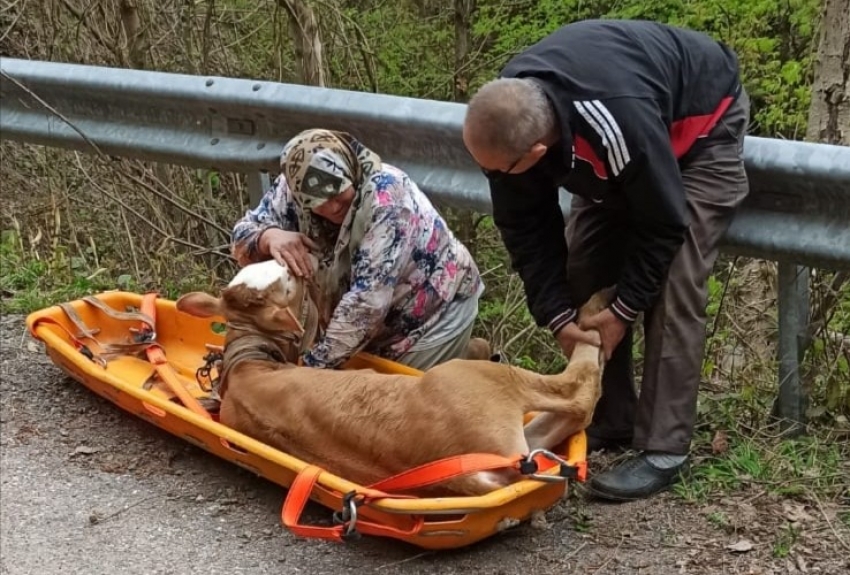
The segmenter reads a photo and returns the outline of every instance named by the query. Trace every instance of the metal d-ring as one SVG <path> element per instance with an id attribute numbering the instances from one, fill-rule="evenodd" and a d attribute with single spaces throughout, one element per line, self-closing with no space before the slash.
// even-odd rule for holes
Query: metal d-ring
<path id="1" fill-rule="evenodd" d="M 342 538 L 352 538 L 359 535 L 356 529 L 358 516 L 357 507 L 359 503 L 357 499 L 357 491 L 351 491 L 343 496 L 342 502 L 343 506 L 342 510 L 334 513 L 334 521 L 344 526 L 344 530 L 342 534 Z"/>
<path id="2" fill-rule="evenodd" d="M 537 465 L 534 459 L 536 455 L 542 455 L 550 460 L 560 464 L 562 470 L 569 467 L 568 462 L 551 451 L 544 449 L 535 449 L 521 462 L 530 469 L 534 469 L 536 471 L 524 474 L 529 478 L 545 482 L 553 483 L 565 481 L 567 478 L 561 474 L 556 475 L 536 473 Z"/>

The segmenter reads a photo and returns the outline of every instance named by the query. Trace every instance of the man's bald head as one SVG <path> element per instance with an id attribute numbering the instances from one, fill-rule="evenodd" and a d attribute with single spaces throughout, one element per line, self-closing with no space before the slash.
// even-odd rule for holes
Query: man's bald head
<path id="1" fill-rule="evenodd" d="M 491 81 L 481 87 L 468 103 L 464 126 L 464 141 L 472 153 L 482 150 L 508 158 L 516 158 L 528 152 L 533 145 L 546 139 L 555 129 L 556 118 L 551 104 L 543 91 L 532 79 L 500 78 Z"/>

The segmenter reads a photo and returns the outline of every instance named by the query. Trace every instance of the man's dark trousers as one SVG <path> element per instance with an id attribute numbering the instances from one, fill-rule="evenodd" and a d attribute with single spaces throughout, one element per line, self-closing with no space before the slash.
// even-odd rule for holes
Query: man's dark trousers
<path id="1" fill-rule="evenodd" d="M 684 242 L 674 258 L 658 299 L 644 315 L 645 357 L 639 397 L 635 390 L 632 357 L 632 332 L 631 327 L 604 369 L 603 392 L 588 433 L 598 438 L 615 440 L 633 438 L 632 448 L 680 454 L 688 454 L 696 418 L 696 407 L 705 343 L 707 281 L 718 254 L 718 243 L 727 229 L 736 210 L 748 193 L 748 183 L 743 160 L 744 137 L 749 120 L 749 98 L 743 90 L 708 136 L 701 140 L 680 162 L 690 221 Z M 575 302 L 583 302 L 599 288 L 616 284 L 628 244 L 628 222 L 624 206 L 600 203 L 574 196 L 566 232 L 569 250 L 568 275 Z"/>

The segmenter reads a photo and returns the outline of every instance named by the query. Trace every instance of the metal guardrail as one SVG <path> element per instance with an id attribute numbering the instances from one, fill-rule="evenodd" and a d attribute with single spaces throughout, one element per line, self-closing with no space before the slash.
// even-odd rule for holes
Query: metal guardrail
<path id="1" fill-rule="evenodd" d="M 268 173 L 278 171 L 278 155 L 284 143 L 301 130 L 316 127 L 349 130 L 389 161 L 408 171 L 426 193 L 439 204 L 490 214 L 491 206 L 485 178 L 465 150 L 460 135 L 465 108 L 462 104 L 243 79 L 187 75 L 3 58 L 0 62 L 0 135 L 4 139 L 89 152 L 93 144 L 105 154 L 180 165 L 248 173 L 252 199 L 256 201 L 268 183 Z M 747 137 L 744 158 L 752 190 L 723 240 L 725 251 L 780 262 L 779 290 L 780 338 L 779 352 L 780 414 L 796 422 L 803 418 L 798 365 L 808 309 L 807 266 L 850 270 L 850 147 Z M 567 215 L 569 194 L 562 192 L 562 209 Z"/>

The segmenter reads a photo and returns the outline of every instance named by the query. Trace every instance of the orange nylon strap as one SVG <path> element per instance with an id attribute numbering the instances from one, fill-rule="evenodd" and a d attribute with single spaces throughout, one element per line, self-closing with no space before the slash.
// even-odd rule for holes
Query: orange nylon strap
<path id="1" fill-rule="evenodd" d="M 453 456 L 425 464 L 372 484 L 357 491 L 360 503 L 386 498 L 415 498 L 415 496 L 388 492 L 414 489 L 475 472 L 509 468 L 518 469 L 522 456 L 511 458 L 492 454 L 479 453 Z M 337 541 L 343 541 L 347 526 L 319 527 L 300 524 L 299 519 L 323 470 L 315 466 L 307 466 L 294 480 L 285 499 L 281 512 L 282 521 L 289 530 L 298 536 Z M 425 517 L 418 517 L 411 529 L 405 530 L 360 519 L 356 521 L 357 532 L 369 535 L 383 536 L 414 535 L 423 527 Z M 539 454 L 535 459 L 540 470 L 545 470 L 557 464 Z"/>
<path id="2" fill-rule="evenodd" d="M 64 311 L 66 315 L 78 330 L 78 337 L 92 340 L 101 347 L 103 347 L 94 336 L 101 330 L 89 328 L 71 305 L 67 303 L 59 303 L 58 306 Z"/>
<path id="3" fill-rule="evenodd" d="M 299 523 L 300 517 L 317 481 L 323 470 L 315 466 L 308 466 L 298 474 L 290 487 L 281 512 L 282 523 L 294 534 L 302 537 L 315 538 L 342 542 L 347 525 L 338 525 L 330 527 L 307 526 Z M 407 536 L 414 535 L 419 532 L 424 524 L 424 517 L 418 517 L 410 529 L 401 529 L 387 525 L 383 525 L 362 519 L 356 521 L 357 532 L 368 535 L 389 537 L 394 536 Z M 367 499 L 376 498 L 406 498 L 407 496 L 376 492 L 367 488 Z"/>
<path id="4" fill-rule="evenodd" d="M 49 323 L 55 325 L 67 335 L 72 344 L 78 347 L 84 346 L 81 340 L 57 320 L 51 317 L 40 317 L 32 325 L 30 332 L 33 338 L 40 339 L 37 335 L 37 325 L 44 323 Z"/>
<path id="5" fill-rule="evenodd" d="M 150 346 L 145 349 L 148 359 L 154 366 L 161 379 L 167 384 L 170 389 L 188 409 L 208 419 L 212 419 L 211 415 L 185 387 L 173 369 L 168 363 L 163 349 L 157 342 L 153 341 Z M 155 302 L 158 295 L 155 291 L 144 294 L 141 306 L 141 313 L 145 314 L 156 324 L 156 309 Z M 155 333 L 155 325 L 150 325 L 143 321 L 142 329 L 146 328 Z"/>
<path id="6" fill-rule="evenodd" d="M 415 489 L 471 473 L 496 469 L 517 468 L 522 457 L 518 456 L 512 458 L 491 454 L 478 453 L 453 456 L 425 464 L 372 484 L 357 491 L 361 503 L 384 498 L 414 498 L 414 496 L 388 492 Z M 315 466 L 309 466 L 297 475 L 290 488 L 282 508 L 281 515 L 284 525 L 296 535 L 338 541 L 343 541 L 346 526 L 320 527 L 299 524 L 299 519 L 316 483 L 323 470 Z M 424 523 L 424 518 L 420 517 L 411 529 L 404 530 L 359 519 L 356 522 L 357 531 L 364 534 L 381 536 L 412 535 L 418 533 Z M 538 461 L 541 466 L 551 462 Z"/>
<path id="7" fill-rule="evenodd" d="M 379 499 L 389 498 L 398 499 L 416 497 L 391 492 L 415 489 L 475 472 L 499 469 L 521 469 L 521 463 L 526 458 L 520 455 L 509 457 L 484 453 L 474 453 L 449 457 L 421 465 L 367 486 L 347 495 L 356 497 L 355 506 Z M 313 465 L 307 467 L 298 474 L 290 487 L 281 510 L 282 523 L 296 535 L 338 541 L 344 540 L 350 525 L 338 525 L 331 527 L 308 526 L 299 523 L 300 516 L 323 470 Z M 357 533 L 382 536 L 416 535 L 425 523 L 421 515 L 408 531 L 359 519 L 354 524 Z M 540 472 L 558 464 L 540 453 L 534 459 Z"/>
<path id="8" fill-rule="evenodd" d="M 58 321 L 51 317 L 41 317 L 32 324 L 30 331 L 31 336 L 36 339 L 41 340 L 37 335 L 37 325 L 44 323 L 49 323 L 56 326 L 66 334 L 73 346 L 85 356 L 105 369 L 107 366 L 106 360 L 96 354 L 75 335 Z"/>
<path id="9" fill-rule="evenodd" d="M 425 464 L 398 474 L 371 485 L 370 489 L 382 491 L 401 491 L 419 488 L 474 472 L 518 467 L 518 462 L 523 458 L 518 455 L 512 458 L 491 454 L 465 454 L 457 456 L 453 456 Z"/>
<path id="10" fill-rule="evenodd" d="M 153 319 L 140 311 L 138 312 L 124 312 L 114 309 L 95 297 L 93 296 L 85 296 L 81 299 L 86 303 L 95 307 L 108 316 L 119 321 L 140 321 L 153 325 Z"/>
<path id="11" fill-rule="evenodd" d="M 313 466 L 308 466 L 298 474 L 290 487 L 281 512 L 282 521 L 286 527 L 296 535 L 303 537 L 338 541 L 342 541 L 343 526 L 325 527 L 318 527 L 299 524 L 299 519 L 316 483 L 319 476 L 322 472 L 320 468 Z"/>

